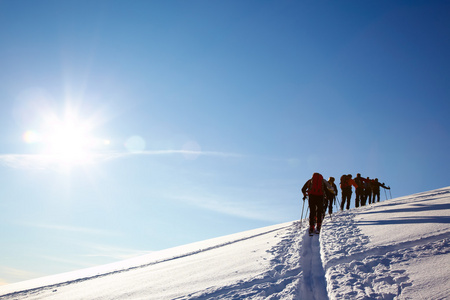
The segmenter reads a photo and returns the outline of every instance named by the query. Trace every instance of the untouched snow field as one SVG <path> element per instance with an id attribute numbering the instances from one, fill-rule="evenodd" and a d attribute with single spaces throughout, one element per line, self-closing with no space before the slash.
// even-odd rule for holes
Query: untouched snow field
<path id="1" fill-rule="evenodd" d="M 399 198 L 356 209 L 337 213 L 326 217 L 321 235 L 310 236 L 306 233 L 307 221 L 303 219 L 303 227 L 296 221 L 253 230 L 161 251 L 117 263 L 8 285 L 0 287 L 0 299 L 308 299 L 450 299 L 450 187 Z"/>

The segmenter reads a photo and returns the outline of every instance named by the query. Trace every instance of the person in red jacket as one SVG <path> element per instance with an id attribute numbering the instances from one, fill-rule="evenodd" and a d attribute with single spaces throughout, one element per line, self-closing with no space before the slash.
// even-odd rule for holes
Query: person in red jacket
<path id="1" fill-rule="evenodd" d="M 325 189 L 327 189 L 331 192 L 333 192 L 333 189 L 320 173 L 314 173 L 311 179 L 308 180 L 304 185 L 302 189 L 303 197 L 304 202 L 308 195 L 308 200 L 310 213 L 309 220 L 310 226 L 309 230 L 310 236 L 316 228 L 316 233 L 320 233 L 323 212 L 325 200 Z"/>

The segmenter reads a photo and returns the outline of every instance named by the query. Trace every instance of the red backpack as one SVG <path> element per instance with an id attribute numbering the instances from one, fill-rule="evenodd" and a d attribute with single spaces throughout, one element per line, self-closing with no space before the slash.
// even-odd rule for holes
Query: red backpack
<path id="1" fill-rule="evenodd" d="M 322 175 L 318 173 L 314 173 L 312 178 L 311 180 L 310 187 L 308 193 L 311 195 L 323 195 L 323 177 Z"/>

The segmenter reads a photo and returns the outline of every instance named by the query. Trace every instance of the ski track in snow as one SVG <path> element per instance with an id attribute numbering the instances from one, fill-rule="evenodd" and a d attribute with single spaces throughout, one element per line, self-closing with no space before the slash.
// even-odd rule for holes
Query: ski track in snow
<path id="1" fill-rule="evenodd" d="M 303 249 L 301 258 L 302 276 L 300 291 L 301 299 L 316 300 L 321 300 L 328 299 L 328 296 L 326 288 L 325 274 L 320 256 L 320 247 L 319 236 L 316 234 L 309 236 L 307 228 L 304 233 L 302 245 Z"/>

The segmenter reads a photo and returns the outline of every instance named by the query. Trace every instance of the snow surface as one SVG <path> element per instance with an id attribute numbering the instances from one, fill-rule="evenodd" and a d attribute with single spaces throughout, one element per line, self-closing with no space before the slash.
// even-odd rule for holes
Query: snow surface
<path id="1" fill-rule="evenodd" d="M 316 235 L 311 237 L 306 233 L 307 221 L 303 220 L 303 226 L 297 221 L 262 228 L 174 248 L 112 264 L 8 285 L 0 287 L 0 299 L 322 299 L 450 299 L 450 187 L 399 198 L 327 216 L 320 237 Z"/>

